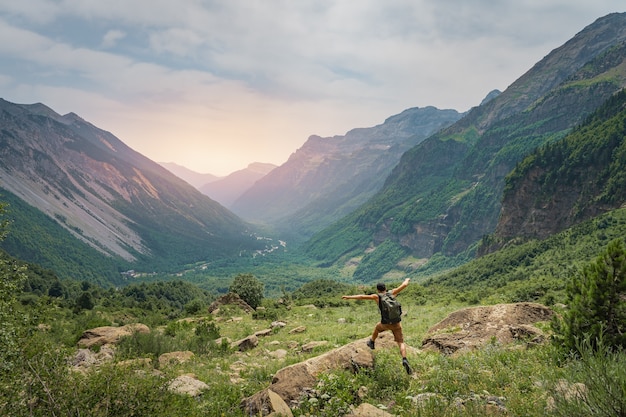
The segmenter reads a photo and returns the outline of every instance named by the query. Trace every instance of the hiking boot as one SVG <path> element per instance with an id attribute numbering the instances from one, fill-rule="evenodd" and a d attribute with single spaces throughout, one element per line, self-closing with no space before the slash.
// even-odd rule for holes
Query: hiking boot
<path id="1" fill-rule="evenodd" d="M 412 370 L 407 359 L 405 358 L 403 358 L 402 361 L 402 363 L 408 375 L 410 375 L 412 374 Z"/>
<path id="2" fill-rule="evenodd" d="M 375 345 L 373 340 L 371 339 L 370 338 L 367 342 L 367 346 L 371 349 L 373 350 L 375 349 Z"/>

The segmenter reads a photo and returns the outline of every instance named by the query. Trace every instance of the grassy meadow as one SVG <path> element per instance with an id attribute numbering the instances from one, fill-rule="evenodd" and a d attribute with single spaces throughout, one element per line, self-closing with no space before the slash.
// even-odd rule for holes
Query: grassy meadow
<path id="1" fill-rule="evenodd" d="M 247 314 L 235 306 L 223 306 L 217 315 L 203 313 L 155 326 L 150 334 L 137 334 L 122 340 L 117 348 L 114 360 L 84 372 L 69 370 L 67 358 L 75 354 L 75 349 L 55 342 L 67 324 L 61 315 L 48 311 L 43 322 L 47 327 L 27 336 L 28 346 L 21 360 L 26 373 L 17 376 L 20 386 L 8 386 L 9 378 L 2 378 L 3 392 L 0 414 L 10 416 L 137 416 L 152 415 L 175 416 L 244 416 L 240 401 L 271 384 L 273 374 L 283 367 L 299 362 L 355 340 L 369 336 L 379 317 L 376 305 L 369 301 L 352 301 L 346 304 L 340 304 L 340 294 L 333 294 L 338 306 L 319 308 L 312 305 L 282 304 L 270 299 L 264 299 L 263 308 L 253 314 Z M 558 355 L 550 344 L 528 348 L 522 345 L 503 346 L 493 343 L 480 350 L 454 356 L 422 351 L 408 354 L 414 373 L 409 377 L 401 366 L 398 350 L 375 349 L 375 368 L 354 374 L 343 370 L 323 375 L 313 397 L 305 399 L 291 411 L 298 416 L 341 416 L 363 401 L 400 416 L 458 416 L 513 415 L 522 416 L 571 415 L 572 409 L 561 404 L 560 397 L 554 393 L 563 379 L 571 383 L 582 382 L 589 376 L 580 360 L 568 361 Z M 403 324 L 406 344 L 419 349 L 427 330 L 450 313 L 466 306 L 459 303 L 425 303 L 408 290 L 400 295 L 405 313 Z M 258 339 L 258 346 L 246 352 L 239 352 L 214 342 L 218 335 L 235 341 L 270 327 L 277 319 L 287 324 Z M 209 385 L 203 394 L 195 398 L 174 393 L 166 388 L 174 377 L 190 374 Z M 623 354 L 611 360 L 611 375 L 599 375 L 624 388 L 626 365 Z M 189 362 L 172 365 L 160 365 L 157 358 L 163 352 L 192 350 L 195 354 Z M 99 325 L 120 321 L 101 308 L 83 314 L 99 318 Z M 312 341 L 329 342 L 309 352 L 302 352 L 301 346 Z M 303 333 L 290 334 L 290 330 L 302 326 L 307 327 Z M 286 350 L 284 358 L 275 358 L 271 352 Z M 549 324 L 545 323 L 541 327 L 549 333 Z M 133 360 L 138 358 L 149 358 L 150 362 Z"/>

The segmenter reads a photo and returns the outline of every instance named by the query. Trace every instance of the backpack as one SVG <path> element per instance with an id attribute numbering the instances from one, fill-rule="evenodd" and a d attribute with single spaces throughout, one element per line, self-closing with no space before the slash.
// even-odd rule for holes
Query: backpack
<path id="1" fill-rule="evenodd" d="M 402 308 L 400 303 L 394 296 L 390 290 L 382 295 L 378 293 L 379 299 L 379 307 L 381 314 L 381 323 L 386 324 L 393 324 L 397 323 L 401 321 Z"/>

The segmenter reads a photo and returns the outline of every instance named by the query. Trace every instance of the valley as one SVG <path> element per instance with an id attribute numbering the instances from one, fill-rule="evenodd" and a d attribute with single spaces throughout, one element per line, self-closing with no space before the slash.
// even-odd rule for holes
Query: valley
<path id="1" fill-rule="evenodd" d="M 375 126 L 324 138 L 314 135 L 281 166 L 252 166 L 236 181 L 239 195 L 222 193 L 222 204 L 171 171 L 127 146 L 122 140 L 71 112 L 63 116 L 41 103 L 22 105 L 0 100 L 0 237 L 0 414 L 11 416 L 242 416 L 246 415 L 361 416 L 372 410 L 384 416 L 581 415 L 624 415 L 626 411 L 625 303 L 626 287 L 626 13 L 613 13 L 595 21 L 537 63 L 502 92 L 495 91 L 467 113 L 429 107 L 408 109 Z M 412 283 L 400 297 L 405 313 L 403 324 L 413 375 L 404 374 L 396 347 L 389 339 L 371 352 L 364 343 L 380 316 L 374 303 L 341 300 L 343 294 L 372 293 L 378 281 L 392 287 L 408 277 Z M 502 311 L 531 306 L 542 312 L 536 320 L 517 322 Z M 276 376 L 317 368 L 296 386 Z M 506 329 L 482 338 L 474 324 Z M 106 342 L 85 342 L 101 332 L 119 334 Z M 434 330 L 436 325 L 453 314 L 465 318 Z M 348 351 L 349 361 L 319 365 Z M 218 182 L 217 178 L 185 172 L 198 181 Z M 246 302 L 213 304 L 225 296 Z M 180 383 L 192 393 L 176 389 Z"/>

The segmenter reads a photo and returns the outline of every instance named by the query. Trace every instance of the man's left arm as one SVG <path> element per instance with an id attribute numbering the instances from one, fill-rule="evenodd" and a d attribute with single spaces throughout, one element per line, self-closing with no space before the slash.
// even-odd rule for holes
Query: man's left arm
<path id="1" fill-rule="evenodd" d="M 395 296 L 403 290 L 408 286 L 410 282 L 410 278 L 406 278 L 401 285 L 396 288 L 392 290 L 393 295 Z"/>

